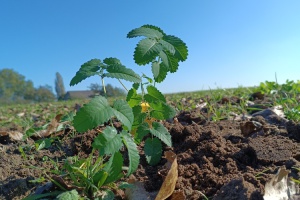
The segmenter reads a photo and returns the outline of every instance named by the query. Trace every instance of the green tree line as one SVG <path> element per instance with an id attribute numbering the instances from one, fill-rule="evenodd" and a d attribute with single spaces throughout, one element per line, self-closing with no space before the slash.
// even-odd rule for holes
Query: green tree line
<path id="1" fill-rule="evenodd" d="M 114 97 L 125 96 L 126 94 L 126 92 L 121 88 L 112 86 L 111 84 L 107 84 L 105 87 L 106 92 L 106 96 L 109 97 Z M 96 94 L 100 95 L 105 96 L 105 92 L 103 86 L 97 83 L 92 83 L 88 88 Z"/>
<path id="2" fill-rule="evenodd" d="M 33 82 L 30 80 L 26 80 L 24 76 L 15 71 L 11 69 L 4 69 L 0 70 L 0 104 L 23 103 L 35 102 L 52 101 L 56 99 L 55 95 L 53 94 L 51 86 L 48 85 L 40 86 L 37 88 L 35 88 Z"/>
<path id="3" fill-rule="evenodd" d="M 7 104 L 20 103 L 43 102 L 50 102 L 56 100 L 65 100 L 64 99 L 66 93 L 62 76 L 56 71 L 54 85 L 55 83 L 55 89 L 56 95 L 52 92 L 52 87 L 48 85 L 40 86 L 36 88 L 31 80 L 26 80 L 25 77 L 12 69 L 2 69 L 0 72 L 0 105 Z M 110 97 L 123 96 L 126 94 L 122 88 L 114 87 L 110 84 L 106 84 L 106 95 Z M 101 85 L 92 83 L 88 88 L 96 94 L 94 95 L 105 95 L 103 87 Z"/>

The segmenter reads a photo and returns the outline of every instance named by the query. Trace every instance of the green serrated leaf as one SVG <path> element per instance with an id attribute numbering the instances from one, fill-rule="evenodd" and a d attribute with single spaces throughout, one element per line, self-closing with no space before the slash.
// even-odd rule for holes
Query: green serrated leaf
<path id="1" fill-rule="evenodd" d="M 144 151 L 146 158 L 147 162 L 152 166 L 158 164 L 161 159 L 162 155 L 162 146 L 161 141 L 157 138 L 149 138 L 145 140 Z"/>
<path id="2" fill-rule="evenodd" d="M 114 65 L 109 65 L 106 70 L 110 73 L 108 73 L 102 74 L 107 77 L 121 79 L 132 82 L 136 83 L 140 83 L 141 81 L 141 77 L 137 74 L 131 69 L 127 68 L 124 66 L 120 64 L 112 64 Z"/>
<path id="3" fill-rule="evenodd" d="M 178 69 L 179 64 L 179 60 L 168 52 L 167 51 L 164 51 L 160 52 L 159 56 L 162 60 L 163 63 L 168 70 L 169 71 L 172 73 L 176 72 Z"/>
<path id="4" fill-rule="evenodd" d="M 150 112 L 150 116 L 157 119 L 161 120 L 173 118 L 176 114 L 176 112 L 174 108 L 167 104 L 163 102 L 152 102 L 154 103 L 149 102 L 150 106 L 153 110 Z"/>
<path id="5" fill-rule="evenodd" d="M 79 70 L 76 74 L 72 79 L 70 83 L 70 86 L 73 86 L 77 84 L 83 80 L 89 77 L 96 75 L 99 69 L 100 69 L 101 61 L 102 60 L 97 59 L 93 59 L 87 62 L 82 65 L 81 66 Z"/>
<path id="6" fill-rule="evenodd" d="M 93 142 L 92 147 L 99 150 L 100 155 L 111 155 L 120 150 L 123 145 L 122 144 L 122 140 L 120 134 L 117 134 L 117 130 L 113 127 L 109 126 L 105 128 L 103 132 L 96 137 Z"/>
<path id="7" fill-rule="evenodd" d="M 137 105 L 141 105 L 140 104 L 142 100 L 142 96 L 138 94 L 137 94 L 136 90 L 133 88 L 129 90 L 127 95 L 126 100 L 130 106 L 131 107 L 133 107 Z"/>
<path id="8" fill-rule="evenodd" d="M 155 61 L 156 62 L 152 62 L 152 66 L 151 67 L 154 79 L 156 79 L 158 77 L 160 70 L 160 66 L 159 62 Z"/>
<path id="9" fill-rule="evenodd" d="M 164 35 L 166 35 L 162 29 L 156 26 L 148 24 L 141 26 L 143 27 L 150 28 L 156 30 L 157 30 L 163 34 Z"/>
<path id="10" fill-rule="evenodd" d="M 127 34 L 127 38 L 132 38 L 136 37 L 141 36 L 152 38 L 161 38 L 165 35 L 161 29 L 157 27 L 150 25 L 144 25 L 144 26 L 132 30 Z"/>
<path id="11" fill-rule="evenodd" d="M 120 179 L 123 175 L 122 173 L 123 159 L 122 154 L 120 152 L 116 152 L 113 156 L 111 156 L 108 162 L 104 168 L 104 170 L 108 172 L 109 176 L 107 178 L 104 183 L 104 185 L 106 185 Z"/>
<path id="12" fill-rule="evenodd" d="M 153 122 L 152 124 L 152 128 L 150 129 L 150 133 L 158 138 L 167 145 L 170 146 L 172 146 L 171 136 L 167 129 L 160 123 L 158 122 Z"/>
<path id="13" fill-rule="evenodd" d="M 128 152 L 129 160 L 129 168 L 127 173 L 127 177 L 128 176 L 133 173 L 137 169 L 139 162 L 140 157 L 139 154 L 137 147 L 137 146 L 129 133 L 125 131 L 122 131 L 121 133 L 123 141 L 123 142 L 127 148 Z"/>
<path id="14" fill-rule="evenodd" d="M 73 190 L 64 192 L 57 196 L 56 199 L 59 200 L 78 200 L 80 197 L 78 193 L 74 188 Z"/>
<path id="15" fill-rule="evenodd" d="M 183 61 L 187 59 L 188 54 L 188 50 L 186 44 L 179 38 L 175 36 L 169 35 L 165 35 L 162 40 L 163 40 L 168 43 L 169 43 L 174 47 L 175 51 L 174 56 L 181 61 Z M 165 43 L 164 46 L 165 47 L 166 47 Z"/>
<path id="16" fill-rule="evenodd" d="M 173 45 L 166 41 L 162 40 L 158 41 L 161 43 L 159 44 L 162 44 L 164 51 L 166 51 L 170 53 L 172 55 L 174 55 L 176 51 Z"/>
<path id="17" fill-rule="evenodd" d="M 97 96 L 91 100 L 88 104 L 86 104 L 79 110 L 74 118 L 73 122 L 75 129 L 79 132 L 84 132 L 90 129 L 90 130 L 99 125 L 103 124 L 103 123 L 108 121 L 114 114 L 114 112 L 105 98 L 101 96 Z"/>
<path id="18" fill-rule="evenodd" d="M 119 59 L 111 57 L 107 58 L 106 57 L 103 61 L 103 63 L 104 63 L 108 65 L 120 64 L 121 66 L 121 61 Z"/>
<path id="19" fill-rule="evenodd" d="M 167 67 L 163 64 L 165 63 L 160 63 L 159 72 L 158 76 L 155 78 L 155 81 L 158 83 L 160 83 L 166 78 L 168 71 Z"/>
<path id="20" fill-rule="evenodd" d="M 142 112 L 140 111 L 142 111 L 142 107 L 139 105 L 135 106 L 132 109 L 134 116 L 134 121 L 132 126 L 132 130 L 133 129 L 137 127 L 142 123 L 143 123 L 147 116 L 147 114 Z"/>
<path id="21" fill-rule="evenodd" d="M 133 83 L 132 88 L 134 88 L 135 90 L 139 90 L 138 89 L 140 85 L 140 83 Z"/>
<path id="22" fill-rule="evenodd" d="M 148 86 L 147 87 L 147 92 L 148 92 L 145 96 L 144 94 L 144 99 L 149 103 L 151 103 L 157 101 L 166 102 L 166 100 L 163 94 L 155 87 L 151 85 L 150 85 Z"/>
<path id="23" fill-rule="evenodd" d="M 134 59 L 137 64 L 140 65 L 144 65 L 149 63 L 153 61 L 159 54 L 162 50 L 163 48 L 161 44 L 154 39 L 146 38 L 141 40 L 140 40 L 135 49 L 134 55 Z"/>
<path id="24" fill-rule="evenodd" d="M 135 135 L 135 141 L 138 143 L 140 143 L 146 135 L 150 133 L 150 131 L 149 124 L 147 123 L 141 123 L 137 128 Z"/>
<path id="25" fill-rule="evenodd" d="M 114 103 L 113 107 L 113 111 L 116 117 L 127 127 L 130 132 L 131 128 L 131 127 L 133 123 L 134 117 L 132 110 L 132 109 L 128 104 L 126 101 L 122 100 L 116 100 Z"/>

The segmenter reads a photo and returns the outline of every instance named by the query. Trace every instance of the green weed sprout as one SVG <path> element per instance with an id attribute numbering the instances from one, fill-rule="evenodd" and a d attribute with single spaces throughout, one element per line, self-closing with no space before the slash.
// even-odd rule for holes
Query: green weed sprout
<path id="1" fill-rule="evenodd" d="M 97 59 L 93 59 L 83 64 L 70 82 L 70 86 L 74 86 L 89 77 L 97 75 L 101 78 L 104 92 L 106 95 L 106 90 L 104 82 L 104 78 L 113 78 L 118 79 L 121 84 L 128 92 L 126 100 L 116 100 L 110 105 L 105 96 L 96 96 L 79 110 L 74 118 L 73 122 L 75 129 L 79 132 L 85 132 L 114 119 L 119 120 L 122 124 L 122 130 L 120 131 L 115 128 L 111 122 L 95 139 L 92 145 L 94 149 L 98 150 L 100 156 L 111 156 L 111 158 L 120 157 L 119 161 L 123 163 L 122 155 L 118 152 L 125 146 L 127 149 L 129 160 L 129 165 L 127 168 L 127 177 L 137 169 L 140 157 L 136 146 L 146 138 L 144 148 L 145 155 L 147 160 L 150 165 L 154 165 L 158 163 L 162 156 L 162 143 L 168 146 L 172 146 L 171 136 L 167 129 L 157 121 L 172 118 L 176 115 L 175 109 L 168 104 L 164 96 L 155 86 L 156 83 L 160 83 L 166 78 L 167 74 L 176 72 L 181 61 L 186 61 L 188 54 L 187 46 L 180 38 L 170 35 L 165 34 L 160 28 L 152 25 L 144 25 L 132 30 L 127 34 L 127 38 L 145 37 L 138 42 L 134 52 L 134 60 L 136 64 L 141 65 L 151 64 L 152 74 L 152 78 L 145 75 L 140 76 L 131 69 L 125 67 L 119 59 L 110 57 L 103 60 Z M 109 161 L 104 168 L 108 174 L 114 170 L 114 165 L 109 165 L 113 161 Z M 127 90 L 121 80 L 129 81 L 133 83 L 132 88 Z M 141 93 L 136 92 L 141 88 Z"/>
<path id="2" fill-rule="evenodd" d="M 276 82 L 273 82 L 265 81 L 265 83 L 260 83 L 258 90 L 263 93 L 270 94 L 272 95 L 274 101 L 276 105 L 281 105 L 283 108 L 284 113 L 289 120 L 294 120 L 295 122 L 299 122 L 300 120 L 300 108 L 299 99 L 300 85 L 300 81 L 295 82 L 293 81 L 286 80 L 286 83 L 282 84 L 281 85 Z"/>

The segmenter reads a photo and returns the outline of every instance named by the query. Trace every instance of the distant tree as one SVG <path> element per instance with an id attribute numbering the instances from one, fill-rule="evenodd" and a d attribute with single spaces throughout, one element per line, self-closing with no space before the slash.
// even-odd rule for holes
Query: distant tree
<path id="1" fill-rule="evenodd" d="M 125 90 L 119 87 L 114 87 L 114 91 L 113 89 L 114 93 L 114 96 L 126 96 L 126 94 Z"/>
<path id="2" fill-rule="evenodd" d="M 126 93 L 125 92 L 122 88 L 117 87 L 113 87 L 111 84 L 107 84 L 105 88 L 106 88 L 106 94 L 109 98 L 110 97 L 125 96 Z M 94 92 L 94 94 L 96 94 L 105 95 L 103 87 L 97 83 L 92 83 L 88 88 Z"/>
<path id="3" fill-rule="evenodd" d="M 3 69 L 1 70 L 0 71 L 0 104 L 21 103 L 28 102 L 32 102 L 51 101 L 55 100 L 55 95 L 53 94 L 51 86 L 48 85 L 42 86 L 36 89 L 34 86 L 33 82 L 29 80 L 25 80 L 24 76 L 16 72 L 12 69 Z"/>
<path id="4" fill-rule="evenodd" d="M 24 94 L 24 99 L 27 100 L 34 100 L 35 92 L 36 89 L 35 89 L 32 81 L 27 81 L 26 84 Z"/>
<path id="5" fill-rule="evenodd" d="M 34 88 L 32 81 L 26 81 L 24 76 L 18 73 L 11 69 L 3 69 L 1 70 L 0 71 L 0 101 L 3 103 L 18 102 L 22 102 L 26 100 L 30 100 L 31 99 Z"/>
<path id="6" fill-rule="evenodd" d="M 102 95 L 102 93 L 101 93 L 103 89 L 102 86 L 97 83 L 91 83 L 90 86 L 88 86 L 89 89 L 95 93 L 93 94 L 98 94 Z"/>
<path id="7" fill-rule="evenodd" d="M 56 96 L 57 94 L 57 99 L 62 99 L 65 94 L 65 89 L 62 76 L 61 76 L 59 72 L 56 72 L 55 86 Z"/>
<path id="8" fill-rule="evenodd" d="M 106 87 L 107 96 L 110 97 L 116 96 L 115 95 L 115 93 L 114 88 L 111 84 L 107 84 Z"/>
<path id="9" fill-rule="evenodd" d="M 55 96 L 52 91 L 52 87 L 48 85 L 44 85 L 46 86 L 40 86 L 35 90 L 34 99 L 37 102 L 48 102 L 53 101 L 55 100 Z"/>

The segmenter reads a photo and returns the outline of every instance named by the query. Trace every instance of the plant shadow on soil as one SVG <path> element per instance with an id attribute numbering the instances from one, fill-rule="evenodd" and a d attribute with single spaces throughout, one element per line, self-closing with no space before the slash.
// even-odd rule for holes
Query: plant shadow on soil
<path id="1" fill-rule="evenodd" d="M 238 121 L 229 119 L 216 122 L 208 121 L 198 116 L 203 116 L 203 110 L 199 109 L 188 111 L 181 111 L 176 117 L 177 121 L 162 122 L 172 135 L 173 147 L 165 147 L 164 150 L 172 150 L 177 154 L 178 170 L 178 180 L 175 189 L 183 191 L 187 199 L 204 199 L 203 193 L 210 199 L 263 199 L 265 183 L 277 172 L 278 168 L 282 166 L 291 171 L 290 176 L 298 179 L 298 171 L 292 167 L 299 167 L 300 156 L 299 151 L 300 125 L 272 115 L 267 118 L 260 116 L 254 116 L 251 120 L 243 119 Z M 8 138 L 0 137 L 0 199 L 21 199 L 35 191 L 38 185 L 29 181 L 41 177 L 45 177 L 45 173 L 54 168 L 53 164 L 49 162 L 49 158 L 59 162 L 68 156 L 78 155 L 85 158 L 91 151 L 91 144 L 97 132 L 92 130 L 72 138 L 65 132 L 61 139 L 61 143 L 56 143 L 49 149 L 37 151 L 27 152 L 26 159 L 20 154 L 18 147 L 26 142 L 11 142 Z M 157 166 L 148 166 L 141 150 L 141 161 L 138 169 L 134 174 L 137 180 L 143 182 L 146 190 L 150 192 L 159 190 L 163 181 L 163 177 L 167 173 L 164 167 L 165 161 L 164 157 Z M 262 126 L 259 130 L 248 135 L 242 134 L 241 126 L 248 121 L 258 121 Z M 120 195 L 115 198 L 121 199 L 125 197 Z M 31 139 L 25 143 L 30 143 Z"/>

